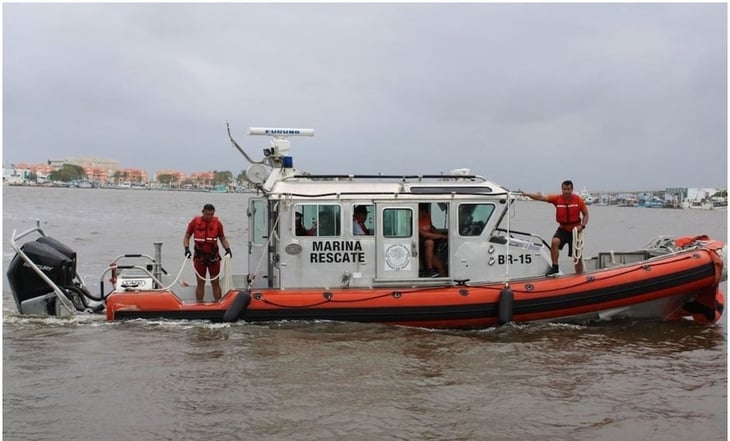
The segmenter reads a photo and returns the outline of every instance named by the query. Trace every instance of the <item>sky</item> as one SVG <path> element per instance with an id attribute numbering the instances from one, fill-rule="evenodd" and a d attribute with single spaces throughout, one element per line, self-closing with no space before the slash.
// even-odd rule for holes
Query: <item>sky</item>
<path id="1" fill-rule="evenodd" d="M 68 157 L 89 156 L 120 160 L 122 167 L 161 170 L 242 172 L 249 164 L 228 140 L 225 123 L 230 123 L 234 138 L 257 160 L 271 140 L 248 134 L 248 127 L 314 128 L 315 137 L 290 138 L 295 168 L 312 173 L 433 174 L 463 167 L 514 190 L 558 192 L 563 179 L 572 179 L 577 190 L 602 191 L 660 190 L 669 187 L 727 187 L 727 5 L 723 3 L 617 3 L 613 4 L 541 3 L 130 3 L 3 3 L 3 167 L 20 162 L 39 163 Z"/>

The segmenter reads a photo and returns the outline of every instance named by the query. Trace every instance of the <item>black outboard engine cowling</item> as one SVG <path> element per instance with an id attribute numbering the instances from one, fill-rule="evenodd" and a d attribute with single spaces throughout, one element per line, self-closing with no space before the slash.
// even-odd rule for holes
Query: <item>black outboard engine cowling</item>
<path id="1" fill-rule="evenodd" d="M 38 238 L 37 237 L 36 241 L 50 246 L 64 255 L 69 258 L 72 262 L 72 272 L 71 276 L 74 277 L 76 271 L 77 257 L 77 253 L 73 250 L 53 237 L 47 236 L 42 236 Z"/>
<path id="2" fill-rule="evenodd" d="M 75 286 L 74 281 L 76 270 L 76 253 L 58 241 L 48 237 L 41 237 L 35 241 L 25 243 L 20 249 L 51 281 L 59 287 Z M 22 314 L 38 312 L 38 302 L 46 300 L 49 309 L 55 305 L 50 299 L 55 300 L 55 295 L 46 296 L 53 293 L 54 289 L 36 273 L 32 266 L 17 253 L 13 258 L 8 268 L 7 275 L 10 287 L 14 295 L 18 311 Z M 50 310 L 46 313 L 53 314 Z M 27 302 L 34 299 L 37 301 Z"/>

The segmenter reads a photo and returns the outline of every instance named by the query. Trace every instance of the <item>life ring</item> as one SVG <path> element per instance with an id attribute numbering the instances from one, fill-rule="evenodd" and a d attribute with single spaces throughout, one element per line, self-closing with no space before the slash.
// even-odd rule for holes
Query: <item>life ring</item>
<path id="1" fill-rule="evenodd" d="M 223 319 L 224 322 L 236 322 L 241 316 L 245 311 L 249 304 L 251 299 L 248 289 L 237 293 L 235 298 L 224 314 Z"/>

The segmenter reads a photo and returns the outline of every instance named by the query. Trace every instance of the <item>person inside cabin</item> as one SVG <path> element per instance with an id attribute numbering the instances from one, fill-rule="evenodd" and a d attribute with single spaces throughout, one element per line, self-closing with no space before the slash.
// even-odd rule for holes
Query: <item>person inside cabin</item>
<path id="1" fill-rule="evenodd" d="M 303 221 L 303 215 L 299 212 L 295 212 L 295 236 L 313 236 L 315 233 L 315 227 L 310 228 L 308 229 L 304 226 Z"/>
<path id="2" fill-rule="evenodd" d="M 367 219 L 368 214 L 367 210 L 367 206 L 363 205 L 359 205 L 354 207 L 353 221 L 353 234 L 357 236 L 362 235 L 372 235 L 373 233 L 366 227 L 365 223 Z"/>
<path id="3" fill-rule="evenodd" d="M 568 243 L 568 255 L 572 257 L 573 247 L 573 230 L 576 229 L 579 233 L 585 229 L 589 219 L 589 213 L 586 205 L 583 199 L 578 195 L 573 192 L 573 184 L 571 180 L 564 180 L 561 185 L 561 194 L 556 194 L 544 195 L 540 193 L 532 193 L 522 192 L 522 194 L 532 199 L 547 202 L 556 206 L 556 219 L 559 225 L 551 241 L 551 252 L 552 266 L 546 274 L 549 277 L 555 277 L 559 272 L 559 267 L 558 263 L 559 255 L 559 250 L 563 249 L 564 245 Z M 578 260 L 575 264 L 575 273 L 579 274 L 584 271 L 582 258 Z"/>
<path id="4" fill-rule="evenodd" d="M 218 243 L 219 239 L 225 250 L 225 255 L 232 258 L 232 254 L 229 243 L 225 236 L 222 223 L 214 215 L 216 210 L 212 204 L 205 204 L 202 211 L 202 215 L 194 218 L 188 224 L 183 240 L 186 259 L 191 257 L 191 252 L 189 247 L 191 237 L 194 241 L 194 258 L 193 262 L 197 280 L 196 293 L 196 301 L 202 304 L 204 297 L 204 291 L 206 271 L 210 276 L 214 300 L 218 302 L 221 298 L 221 290 L 219 278 L 221 257 L 219 253 Z"/>
<path id="5" fill-rule="evenodd" d="M 425 267 L 423 273 L 424 277 L 445 277 L 446 273 L 444 264 L 440 257 L 435 253 L 436 247 L 436 242 L 440 240 L 448 240 L 448 235 L 441 232 L 433 226 L 428 203 L 421 203 L 419 206 L 419 240 L 421 252 L 422 253 Z"/>
<path id="6" fill-rule="evenodd" d="M 320 206 L 319 217 L 319 221 L 317 227 L 317 236 L 339 236 L 339 211 L 337 211 L 333 208 Z"/>

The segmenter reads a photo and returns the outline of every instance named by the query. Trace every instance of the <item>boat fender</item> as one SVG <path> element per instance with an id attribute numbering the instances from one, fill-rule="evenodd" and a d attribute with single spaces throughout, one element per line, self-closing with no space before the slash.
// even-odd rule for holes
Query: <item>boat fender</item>
<path id="1" fill-rule="evenodd" d="M 251 301 L 251 297 L 248 290 L 238 291 L 235 298 L 224 314 L 223 319 L 224 322 L 236 322 L 241 316 L 245 311 Z"/>
<path id="2" fill-rule="evenodd" d="M 498 324 L 503 325 L 507 323 L 512 321 L 513 317 L 513 311 L 514 295 L 511 289 L 507 286 L 500 291 L 498 307 Z"/>

